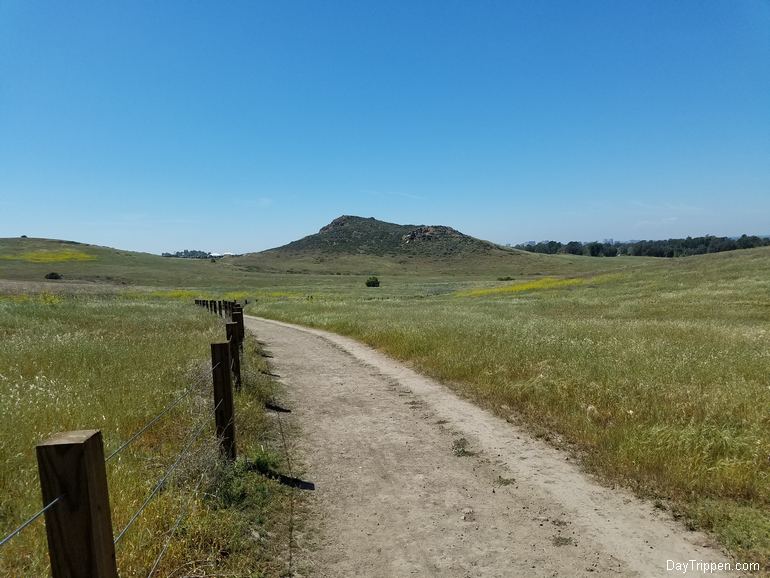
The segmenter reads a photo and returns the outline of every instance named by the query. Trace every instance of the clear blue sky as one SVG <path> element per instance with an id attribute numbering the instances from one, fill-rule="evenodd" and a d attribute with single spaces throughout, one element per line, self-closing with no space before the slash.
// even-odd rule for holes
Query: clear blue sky
<path id="1" fill-rule="evenodd" d="M 64 238 L 153 252 L 191 248 L 222 251 L 260 250 L 311 233 L 340 214 L 355 214 L 403 223 L 447 224 L 495 242 L 651 238 L 705 234 L 770 233 L 770 0 L 443 1 L 147 1 L 101 2 L 0 0 L 0 236 L 26 235 Z"/>

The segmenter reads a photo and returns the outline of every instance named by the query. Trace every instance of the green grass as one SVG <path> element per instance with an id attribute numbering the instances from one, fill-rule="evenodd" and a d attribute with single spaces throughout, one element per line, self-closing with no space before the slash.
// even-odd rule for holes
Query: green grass
<path id="1" fill-rule="evenodd" d="M 353 336 L 419 368 L 504 416 L 514 411 L 536 428 L 556 432 L 582 455 L 585 465 L 608 479 L 631 487 L 644 495 L 670 499 L 677 514 L 686 516 L 690 526 L 709 529 L 739 557 L 770 564 L 770 249 L 757 249 L 723 254 L 652 262 L 617 273 L 559 282 L 525 279 L 512 284 L 491 281 L 444 283 L 381 276 L 382 288 L 368 289 L 337 284 L 315 292 L 313 299 L 295 297 L 263 298 L 247 308 L 250 313 L 314 326 Z"/>
<path id="2" fill-rule="evenodd" d="M 34 447 L 55 432 L 79 429 L 102 429 L 107 455 L 188 387 L 193 386 L 192 395 L 107 465 L 114 531 L 119 532 L 178 454 L 189 431 L 200 423 L 207 423 L 205 433 L 170 481 L 117 546 L 118 567 L 122 576 L 145 576 L 180 510 L 190 504 L 190 512 L 173 540 L 157 575 L 167 575 L 184 567 L 186 574 L 280 576 L 285 570 L 283 558 L 287 546 L 288 490 L 246 469 L 243 459 L 231 466 L 221 462 L 211 430 L 213 422 L 209 343 L 224 340 L 224 323 L 189 302 L 160 297 L 29 294 L 22 295 L 0 294 L 0 411 L 4 417 L 0 426 L 0 491 L 4 496 L 0 510 L 0 534 L 4 535 L 41 506 Z M 274 384 L 259 371 L 267 369 L 252 339 L 246 343 L 243 392 L 235 394 L 236 428 L 240 455 L 282 468 L 281 453 L 271 424 L 263 409 L 265 399 L 274 394 Z M 0 576 L 43 576 L 48 574 L 44 526 L 39 520 L 0 551 Z M 203 483 L 197 494 L 192 491 L 201 478 Z"/>
<path id="3" fill-rule="evenodd" d="M 128 348 L 130 362 L 114 368 L 113 376 L 142 375 L 138 352 L 163 348 L 148 334 L 173 335 L 153 324 L 167 316 L 148 319 L 147 311 L 186 311 L 192 297 L 249 299 L 252 313 L 329 329 L 364 341 L 412 364 L 503 416 L 518 415 L 537 432 L 552 432 L 581 455 L 584 465 L 612 482 L 627 485 L 686 520 L 688 526 L 710 529 L 738 558 L 770 564 L 770 383 L 770 249 L 765 248 L 678 259 L 610 258 L 517 254 L 461 262 L 441 255 L 419 256 L 299 254 L 250 256 L 213 263 L 160 257 L 77 244 L 74 249 L 96 256 L 92 260 L 55 263 L 66 282 L 44 282 L 41 277 L 54 266 L 21 259 L 0 258 L 0 291 L 37 291 L 38 297 L 18 296 L 6 308 L 31 315 L 36 333 L 50 337 L 44 349 L 28 358 L 55 361 L 69 345 L 51 340 L 70 326 L 87 323 L 99 309 L 85 298 L 63 323 L 48 325 L 44 312 L 75 307 L 65 294 L 113 291 L 119 320 L 135 317 L 148 325 L 129 330 L 146 341 Z M 50 240 L 0 240 L 0 256 L 73 248 Z M 68 393 L 67 375 L 79 357 L 70 355 L 59 367 L 28 373 L 56 380 L 47 390 Z M 157 398 L 159 385 L 136 385 L 147 389 L 148 401 L 135 411 L 149 415 L 169 397 Z M 174 332 L 185 360 L 208 353 L 190 354 L 192 342 Z M 25 315 L 1 318 L 0 331 L 7 332 Z M 379 276 L 381 288 L 365 288 L 364 281 L 372 272 Z M 2 475 L 9 477 L 15 464 L 12 459 Z M 28 505 L 37 503 L 33 491 Z"/>
<path id="4" fill-rule="evenodd" d="M 54 293 L 60 285 L 78 285 L 79 290 L 101 293 L 123 287 L 134 289 L 154 288 L 185 291 L 213 290 L 244 295 L 255 289 L 274 290 L 278 288 L 321 287 L 358 284 L 371 274 L 397 276 L 407 284 L 411 278 L 427 278 L 452 282 L 458 280 L 475 281 L 482 277 L 493 279 L 500 276 L 528 277 L 578 275 L 633 269 L 656 260 L 636 257 L 600 258 L 566 255 L 543 255 L 498 248 L 482 252 L 443 253 L 439 252 L 375 255 L 319 252 L 311 249 L 295 252 L 272 251 L 216 260 L 171 258 L 66 241 L 28 238 L 0 238 L 0 280 L 45 284 Z M 45 275 L 52 272 L 63 274 L 63 281 L 45 281 Z"/>

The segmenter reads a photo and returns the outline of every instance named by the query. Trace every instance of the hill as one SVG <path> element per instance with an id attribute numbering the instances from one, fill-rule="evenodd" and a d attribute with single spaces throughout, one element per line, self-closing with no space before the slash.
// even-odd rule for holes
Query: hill
<path id="1" fill-rule="evenodd" d="M 36 238 L 0 238 L 0 279 L 24 281 L 45 281 L 45 275 L 54 272 L 61 274 L 64 282 L 126 286 L 146 285 L 151 286 L 184 287 L 243 286 L 250 276 L 245 272 L 219 260 L 213 263 L 209 260 L 166 257 L 147 253 L 136 252 L 71 241 Z"/>
<path id="2" fill-rule="evenodd" d="M 480 253 L 492 251 L 497 246 L 464 234 L 448 226 L 430 226 L 400 225 L 369 218 L 343 215 L 322 228 L 317 233 L 272 250 L 285 255 L 293 255 L 310 252 L 318 252 L 334 254 L 361 254 L 381 256 L 421 255 L 438 257 L 466 253 Z"/>
<path id="3" fill-rule="evenodd" d="M 234 265 L 252 271 L 280 273 L 379 274 L 473 275 L 478 274 L 511 275 L 529 275 L 543 273 L 575 272 L 597 266 L 580 257 L 539 255 L 502 246 L 470 236 L 445 225 L 400 225 L 371 218 L 343 215 L 322 228 L 318 232 L 283 246 L 230 259 Z M 601 267 L 615 268 L 628 262 L 602 263 Z"/>
<path id="4" fill-rule="evenodd" d="M 71 241 L 39 238 L 0 238 L 0 280 L 46 282 L 45 275 L 54 272 L 62 275 L 64 281 L 92 285 L 206 288 L 248 288 L 296 284 L 296 273 L 306 274 L 310 276 L 388 274 L 430 277 L 498 278 L 543 275 L 571 275 L 644 265 L 648 259 L 636 257 L 606 259 L 569 255 L 542 255 L 504 247 L 464 234 L 448 226 L 397 225 L 370 218 L 344 216 L 336 219 L 316 233 L 275 249 L 238 256 L 227 256 L 216 260 L 167 257 Z"/>

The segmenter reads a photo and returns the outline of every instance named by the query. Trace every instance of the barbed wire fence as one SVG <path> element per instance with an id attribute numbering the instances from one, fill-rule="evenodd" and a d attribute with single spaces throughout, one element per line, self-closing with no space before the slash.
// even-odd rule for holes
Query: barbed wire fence
<path id="1" fill-rule="evenodd" d="M 52 574 L 56 576 L 76 575 L 117 578 L 116 547 L 166 485 L 210 424 L 210 414 L 202 416 L 184 437 L 182 448 L 120 531 L 113 536 L 106 472 L 107 465 L 166 417 L 199 389 L 194 382 L 104 458 L 101 430 L 85 430 L 58 433 L 36 447 L 44 505 L 0 540 L 0 549 L 10 543 L 40 518 L 44 516 L 48 543 L 48 551 Z M 214 422 L 221 453 L 230 461 L 235 459 L 235 424 L 232 394 L 233 381 L 241 388 L 240 355 L 243 349 L 244 330 L 242 307 L 233 301 L 195 300 L 196 304 L 227 320 L 227 342 L 211 344 L 211 371 L 214 393 Z M 166 539 L 149 569 L 148 578 L 155 574 L 181 524 L 188 514 L 205 478 L 201 474 L 194 488 L 167 533 Z"/>

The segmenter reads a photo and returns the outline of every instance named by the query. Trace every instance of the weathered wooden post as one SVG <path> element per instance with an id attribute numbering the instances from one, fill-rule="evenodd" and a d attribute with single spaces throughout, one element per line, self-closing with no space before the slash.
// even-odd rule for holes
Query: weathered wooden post
<path id="1" fill-rule="evenodd" d="M 243 345 L 245 337 L 245 332 L 243 314 L 241 309 L 237 306 L 232 315 L 233 322 L 237 324 L 238 328 L 238 340 L 239 346 L 241 351 L 243 351 Z"/>
<path id="2" fill-rule="evenodd" d="M 57 504 L 45 512 L 45 522 L 52 578 L 74 578 L 83 577 L 118 578 L 102 437 L 99 430 L 84 430 L 59 433 L 36 446 L 36 450 L 43 501 L 45 505 L 61 496 Z"/>
<path id="3" fill-rule="evenodd" d="M 232 370 L 235 380 L 235 384 L 236 390 L 240 390 L 242 385 L 240 361 L 240 345 L 238 337 L 238 325 L 234 322 L 226 322 L 226 335 L 228 340 L 232 366 Z"/>
<path id="4" fill-rule="evenodd" d="M 236 457 L 235 429 L 229 347 L 229 343 L 211 343 L 211 356 L 214 398 L 216 432 L 222 452 L 228 460 L 234 461 Z"/>
<path id="5" fill-rule="evenodd" d="M 221 317 L 223 317 L 223 304 L 222 300 L 219 300 L 218 303 L 218 315 Z"/>

